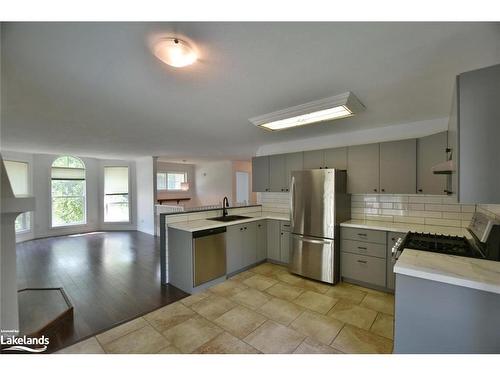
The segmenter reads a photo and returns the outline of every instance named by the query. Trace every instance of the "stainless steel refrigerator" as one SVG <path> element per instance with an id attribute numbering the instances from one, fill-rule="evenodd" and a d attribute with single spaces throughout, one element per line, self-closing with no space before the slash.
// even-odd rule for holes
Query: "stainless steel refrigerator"
<path id="1" fill-rule="evenodd" d="M 290 191 L 291 209 L 291 237 L 289 271 L 293 273 L 317 280 L 334 284 L 340 280 L 340 245 L 339 236 L 340 230 L 339 223 L 350 219 L 350 197 L 347 193 L 346 187 L 347 181 L 347 174 L 345 170 L 329 169 L 315 169 L 292 172 Z"/>

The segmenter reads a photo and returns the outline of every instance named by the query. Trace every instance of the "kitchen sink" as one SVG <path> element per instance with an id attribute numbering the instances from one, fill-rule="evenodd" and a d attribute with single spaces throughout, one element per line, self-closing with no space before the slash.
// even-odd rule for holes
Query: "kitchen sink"
<path id="1" fill-rule="evenodd" d="M 208 220 L 211 220 L 224 222 L 228 222 L 244 219 L 250 218 L 246 216 L 234 215 L 227 215 L 225 216 L 221 216 L 212 218 L 208 218 Z"/>

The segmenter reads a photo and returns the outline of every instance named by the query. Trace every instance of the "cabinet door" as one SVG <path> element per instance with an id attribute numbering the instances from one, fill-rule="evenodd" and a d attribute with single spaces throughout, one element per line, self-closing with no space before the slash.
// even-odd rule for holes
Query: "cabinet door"
<path id="1" fill-rule="evenodd" d="M 286 263 L 287 264 L 289 263 L 290 243 L 290 232 L 286 231 L 281 231 L 280 234 L 280 262 Z"/>
<path id="2" fill-rule="evenodd" d="M 303 169 L 303 152 L 298 152 L 296 153 L 285 154 L 285 166 L 286 170 L 285 175 L 286 181 L 285 179 L 285 184 L 283 187 L 284 191 L 288 192 L 291 180 L 291 175 L 292 171 L 301 170 Z"/>
<path id="3" fill-rule="evenodd" d="M 255 222 L 251 222 L 253 223 L 242 224 L 243 230 L 243 236 L 242 237 L 243 241 L 242 268 L 247 267 L 257 262 L 257 254 L 256 231 L 257 226 Z"/>
<path id="4" fill-rule="evenodd" d="M 333 148 L 324 150 L 324 168 L 330 168 L 341 169 L 343 170 L 347 169 L 347 148 L 343 147 L 341 148 Z"/>
<path id="5" fill-rule="evenodd" d="M 432 167 L 437 164 L 446 161 L 447 132 L 442 132 L 440 133 L 417 139 L 417 193 L 426 194 L 446 194 L 446 185 L 447 183 L 445 175 L 436 175 L 432 173 Z"/>
<path id="6" fill-rule="evenodd" d="M 458 122 L 458 150 L 453 154 L 458 156 L 458 185 L 458 201 L 462 203 L 475 203 L 500 204 L 500 154 L 499 150 L 500 128 L 500 64 L 464 73 L 459 75 L 459 92 L 458 105 L 459 109 Z"/>
<path id="7" fill-rule="evenodd" d="M 284 191 L 284 188 L 286 184 L 286 158 L 284 154 L 279 155 L 273 155 L 269 157 L 269 168 L 270 192 L 280 192 Z"/>
<path id="8" fill-rule="evenodd" d="M 277 220 L 267 220 L 267 258 L 276 261 L 280 261 L 280 222 Z"/>
<path id="9" fill-rule="evenodd" d="M 354 194 L 373 193 L 377 193 L 379 188 L 379 144 L 368 144 L 348 147 L 347 171 L 348 177 L 348 192 Z"/>
<path id="10" fill-rule="evenodd" d="M 311 151 L 305 151 L 303 154 L 303 168 L 306 169 L 318 169 L 323 168 L 324 164 L 324 150 L 313 150 Z"/>
<path id="11" fill-rule="evenodd" d="M 262 192 L 269 191 L 269 156 L 261 156 L 252 158 L 252 192 Z"/>
<path id="12" fill-rule="evenodd" d="M 263 220 L 256 223 L 256 229 L 257 253 L 257 258 L 256 260 L 257 262 L 265 260 L 267 257 L 267 220 Z"/>
<path id="13" fill-rule="evenodd" d="M 388 232 L 387 251 L 387 263 L 386 286 L 388 289 L 395 290 L 395 282 L 394 265 L 392 261 L 392 248 L 395 244 L 398 239 L 404 237 L 405 233 L 392 232 Z"/>
<path id="14" fill-rule="evenodd" d="M 227 270 L 227 274 L 232 273 L 237 271 L 242 268 L 243 260 L 243 227 L 244 226 L 240 225 L 227 226 L 226 239 L 226 248 Z"/>
<path id="15" fill-rule="evenodd" d="M 394 194 L 416 194 L 416 139 L 410 139 L 408 140 L 380 143 L 380 192 Z"/>

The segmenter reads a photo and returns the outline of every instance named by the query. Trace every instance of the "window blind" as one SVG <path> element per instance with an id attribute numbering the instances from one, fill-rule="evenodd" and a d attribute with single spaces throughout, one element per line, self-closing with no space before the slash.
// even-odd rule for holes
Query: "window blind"
<path id="1" fill-rule="evenodd" d="M 128 194 L 129 185 L 128 180 L 128 167 L 104 167 L 104 192 L 106 195 L 119 194 Z"/>

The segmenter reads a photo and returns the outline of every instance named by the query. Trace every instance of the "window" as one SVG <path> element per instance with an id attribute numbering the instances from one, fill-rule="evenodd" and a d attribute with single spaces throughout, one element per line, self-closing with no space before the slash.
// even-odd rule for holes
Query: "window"
<path id="1" fill-rule="evenodd" d="M 28 163 L 24 162 L 4 160 L 4 163 L 11 186 L 15 196 L 25 196 L 29 194 L 29 184 Z M 16 233 L 28 232 L 31 226 L 30 215 L 28 211 L 17 216 L 15 223 L 15 229 Z"/>
<path id="2" fill-rule="evenodd" d="M 128 167 L 104 167 L 104 222 L 129 222 L 129 197 L 128 193 L 129 187 L 129 180 Z"/>
<path id="3" fill-rule="evenodd" d="M 187 173 L 183 172 L 161 172 L 157 174 L 157 190 L 186 190 L 187 184 Z"/>
<path id="4" fill-rule="evenodd" d="M 52 227 L 55 227 L 86 224 L 86 192 L 85 165 L 80 159 L 70 156 L 62 156 L 55 160 L 52 165 L 51 174 L 52 217 Z"/>

